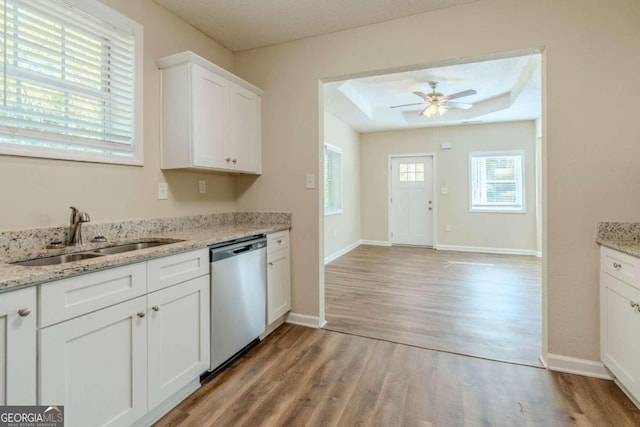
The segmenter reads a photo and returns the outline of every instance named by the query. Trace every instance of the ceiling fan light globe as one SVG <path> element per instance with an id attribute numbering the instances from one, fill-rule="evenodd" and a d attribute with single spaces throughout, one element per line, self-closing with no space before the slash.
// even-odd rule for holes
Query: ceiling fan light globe
<path id="1" fill-rule="evenodd" d="M 447 108 L 444 106 L 438 106 L 437 109 L 438 114 L 441 115 L 445 114 L 447 112 Z"/>

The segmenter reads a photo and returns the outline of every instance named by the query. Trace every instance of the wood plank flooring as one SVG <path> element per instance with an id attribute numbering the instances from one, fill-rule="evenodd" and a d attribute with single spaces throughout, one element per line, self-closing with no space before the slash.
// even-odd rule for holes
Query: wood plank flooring
<path id="1" fill-rule="evenodd" d="M 228 369 L 202 387 L 157 423 L 156 427 L 217 426 L 419 426 L 423 427 L 494 426 L 619 426 L 640 426 L 640 412 L 612 382 L 568 374 L 554 373 L 541 369 L 462 356 L 325 330 L 313 329 L 285 324 Z"/>
<path id="2" fill-rule="evenodd" d="M 537 366 L 541 366 L 539 359 L 541 352 L 541 261 L 535 257 L 461 253 L 410 247 L 398 247 L 360 246 L 325 266 L 325 298 L 327 329 L 419 347 Z"/>

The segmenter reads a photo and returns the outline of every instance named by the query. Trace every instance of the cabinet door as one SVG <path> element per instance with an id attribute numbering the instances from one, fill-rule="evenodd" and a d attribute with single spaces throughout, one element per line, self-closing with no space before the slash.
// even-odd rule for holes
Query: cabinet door
<path id="1" fill-rule="evenodd" d="M 290 268 L 289 249 L 287 248 L 272 253 L 268 255 L 267 276 L 267 286 L 268 290 L 267 297 L 267 323 L 270 324 L 289 311 L 291 307 L 290 296 Z"/>
<path id="2" fill-rule="evenodd" d="M 195 64 L 191 64 L 191 84 L 192 102 L 191 106 L 192 124 L 192 162 L 194 166 L 199 167 L 220 168 L 224 169 L 230 167 L 231 154 L 229 150 L 228 115 L 229 81 Z"/>
<path id="3" fill-rule="evenodd" d="M 640 342 L 638 338 L 640 333 L 640 312 L 636 306 L 640 301 L 640 291 L 605 273 L 601 273 L 601 357 L 603 362 L 614 374 L 618 379 L 636 398 L 640 397 Z"/>
<path id="4" fill-rule="evenodd" d="M 36 294 L 35 286 L 24 289 L 0 294 L 0 405 L 34 405 L 36 401 Z"/>
<path id="5" fill-rule="evenodd" d="M 234 83 L 230 82 L 229 117 L 229 132 L 230 146 L 232 153 L 232 166 L 234 170 L 242 172 L 261 173 L 261 132 L 260 128 L 261 124 L 261 98 L 256 94 Z"/>
<path id="6" fill-rule="evenodd" d="M 149 379 L 148 401 L 150 410 L 181 389 L 208 369 L 210 349 L 209 300 L 209 274 L 173 286 L 148 295 L 149 317 L 148 345 L 149 351 L 148 359 Z"/>
<path id="7" fill-rule="evenodd" d="M 41 356 L 40 354 L 39 405 L 65 405 L 65 425 L 69 427 L 100 426 L 128 426 L 147 413 L 146 387 L 147 382 L 146 309 L 146 296 L 135 299 L 39 330 Z"/>

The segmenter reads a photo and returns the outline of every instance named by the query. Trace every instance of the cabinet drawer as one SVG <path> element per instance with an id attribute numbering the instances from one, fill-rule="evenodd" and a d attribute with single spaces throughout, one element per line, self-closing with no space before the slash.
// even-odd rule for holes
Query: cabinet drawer
<path id="1" fill-rule="evenodd" d="M 273 233 L 267 235 L 267 253 L 272 253 L 279 250 L 284 249 L 289 247 L 289 230 Z"/>
<path id="2" fill-rule="evenodd" d="M 640 289 L 640 259 L 634 257 L 602 246 L 601 251 L 601 269 L 608 274 L 633 286 L 636 288 Z"/>
<path id="3" fill-rule="evenodd" d="M 209 274 L 209 265 L 208 248 L 178 254 L 157 259 L 147 262 L 148 292 L 157 290 L 204 275 Z"/>
<path id="4" fill-rule="evenodd" d="M 140 296 L 146 293 L 146 263 L 139 263 L 60 280 L 40 285 L 39 311 L 40 315 L 40 327 L 44 327 Z"/>

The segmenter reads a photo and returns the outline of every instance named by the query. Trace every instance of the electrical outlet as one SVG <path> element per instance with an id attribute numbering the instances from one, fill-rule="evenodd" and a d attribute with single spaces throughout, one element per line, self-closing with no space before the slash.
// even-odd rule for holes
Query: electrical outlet
<path id="1" fill-rule="evenodd" d="M 450 224 L 446 224 L 445 226 L 445 230 L 446 232 L 450 232 L 451 230 L 451 226 Z"/>
<path id="2" fill-rule="evenodd" d="M 206 181 L 204 180 L 199 180 L 199 193 L 201 194 L 205 194 L 206 192 Z"/>
<path id="3" fill-rule="evenodd" d="M 305 185 L 306 189 L 314 189 L 315 187 L 315 175 L 313 174 L 306 174 L 306 181 Z"/>
<path id="4" fill-rule="evenodd" d="M 158 185 L 158 199 L 160 200 L 164 200 L 168 199 L 168 184 L 165 182 L 160 182 Z"/>

